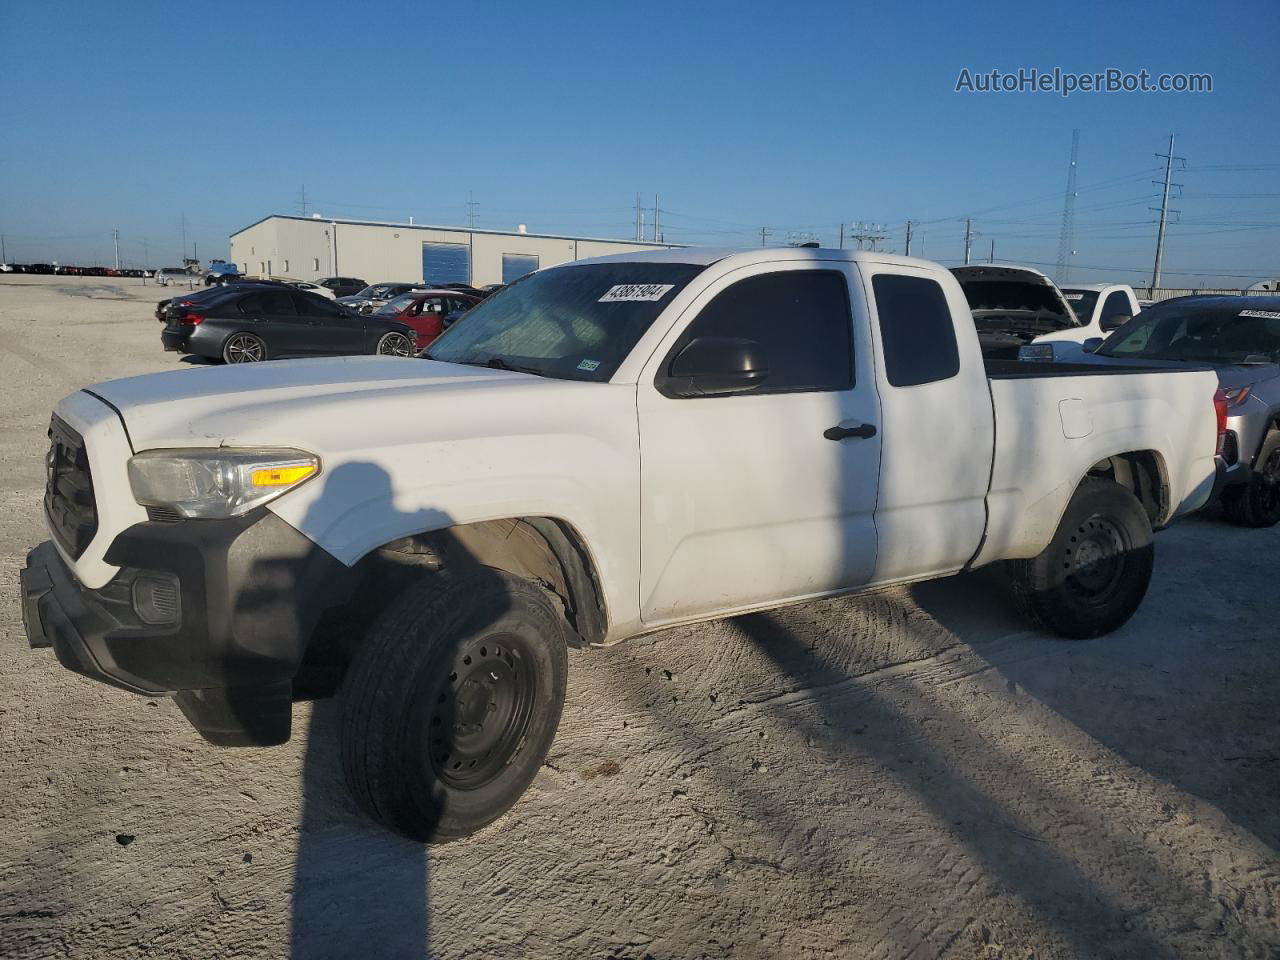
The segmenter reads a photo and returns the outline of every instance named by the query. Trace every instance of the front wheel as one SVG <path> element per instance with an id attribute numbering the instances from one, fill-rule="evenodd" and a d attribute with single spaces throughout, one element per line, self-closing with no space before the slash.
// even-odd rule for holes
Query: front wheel
<path id="1" fill-rule="evenodd" d="M 548 593 L 532 582 L 482 566 L 473 573 L 455 578 L 447 575 L 411 587 L 384 613 L 356 653 L 343 685 L 342 758 L 347 785 L 360 807 L 374 820 L 410 838 L 431 843 L 461 838 L 496 820 L 516 803 L 537 774 L 553 741 L 564 703 L 567 679 L 566 620 Z"/>
<path id="2" fill-rule="evenodd" d="M 1271 527 L 1280 522 L 1280 430 L 1273 430 L 1267 435 L 1246 484 L 1224 490 L 1222 499 L 1224 511 L 1228 519 L 1238 525 L 1260 528 Z"/>
<path id="3" fill-rule="evenodd" d="M 222 352 L 224 362 L 231 364 L 263 361 L 267 359 L 267 352 L 265 342 L 255 335 L 247 333 L 238 333 L 231 336 L 225 341 Z"/>
<path id="4" fill-rule="evenodd" d="M 1146 595 L 1153 569 L 1154 549 L 1150 520 L 1143 506 L 1127 488 L 1104 478 L 1087 477 L 1075 492 L 1048 547 L 1034 559 L 1009 562 L 1009 571 L 1020 606 L 1033 623 L 1066 638 L 1085 639 L 1113 632 L 1130 619 Z"/>
<path id="5" fill-rule="evenodd" d="M 375 353 L 379 355 L 399 356 L 407 357 L 412 355 L 414 345 L 408 336 L 398 332 L 389 332 L 382 335 L 377 342 Z"/>

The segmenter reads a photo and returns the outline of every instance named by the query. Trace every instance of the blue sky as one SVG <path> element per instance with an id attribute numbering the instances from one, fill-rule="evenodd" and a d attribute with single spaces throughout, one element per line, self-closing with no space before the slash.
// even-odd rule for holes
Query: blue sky
<path id="1" fill-rule="evenodd" d="M 1147 280 L 1154 248 L 1157 159 L 1172 131 L 1187 162 L 1166 253 L 1166 286 L 1280 276 L 1280 129 L 1275 124 L 1280 77 L 1280 3 L 1077 3 L 1050 10 L 1028 3 L 949 4 L 773 3 L 339 3 L 277 4 L 7 3 L 0 24 L 0 228 L 11 260 L 111 261 L 111 229 L 121 230 L 123 260 L 141 262 L 145 239 L 153 264 L 179 259 L 182 220 L 202 259 L 225 253 L 227 234 L 271 212 L 295 213 L 304 183 L 310 210 L 333 216 L 465 224 L 469 194 L 478 202 L 478 227 L 631 237 L 636 193 L 659 194 L 666 240 L 744 246 L 808 231 L 834 246 L 842 220 L 887 223 L 886 249 L 902 250 L 904 220 L 920 221 L 914 253 L 951 262 L 962 256 L 963 216 L 974 216 L 975 254 L 1038 264 L 1055 262 L 1072 128 L 1081 129 L 1073 280 Z M 1108 68 L 1213 74 L 1212 94 L 957 94 L 958 72 L 1056 67 L 1082 73 Z"/>

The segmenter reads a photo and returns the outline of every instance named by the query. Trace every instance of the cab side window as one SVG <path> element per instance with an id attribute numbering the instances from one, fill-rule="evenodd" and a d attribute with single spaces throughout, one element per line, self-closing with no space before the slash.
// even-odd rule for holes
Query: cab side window
<path id="1" fill-rule="evenodd" d="M 759 343 L 769 371 L 763 382 L 751 394 L 846 390 L 853 386 L 852 321 L 848 292 L 843 274 L 835 271 L 801 270 L 765 274 L 741 280 L 718 294 L 697 316 L 668 355 L 667 364 L 692 340 L 699 337 L 734 337 Z"/>
<path id="2" fill-rule="evenodd" d="M 953 319 L 941 286 L 935 281 L 919 277 L 890 274 L 876 274 L 871 281 L 877 307 L 884 360 L 888 382 L 894 387 L 908 387 L 949 379 L 959 373 L 959 359 Z"/>

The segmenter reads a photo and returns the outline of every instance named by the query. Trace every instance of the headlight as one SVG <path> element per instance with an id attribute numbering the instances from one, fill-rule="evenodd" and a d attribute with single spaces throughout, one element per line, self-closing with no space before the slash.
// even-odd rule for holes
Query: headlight
<path id="1" fill-rule="evenodd" d="M 1054 348 L 1049 342 L 1044 344 L 1030 344 L 1024 345 L 1019 348 L 1018 355 L 1018 360 L 1039 361 L 1053 361 L 1054 357 Z"/>
<path id="2" fill-rule="evenodd" d="M 140 505 L 170 508 L 185 517 L 209 519 L 235 517 L 272 500 L 317 474 L 320 468 L 318 458 L 302 451 L 286 449 L 205 448 L 146 451 L 131 458 L 128 464 L 130 482 L 135 499 Z"/>

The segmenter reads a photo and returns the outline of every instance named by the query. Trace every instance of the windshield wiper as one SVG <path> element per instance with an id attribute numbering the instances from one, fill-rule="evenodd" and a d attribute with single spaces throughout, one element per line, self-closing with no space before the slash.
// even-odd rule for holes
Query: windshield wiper
<path id="1" fill-rule="evenodd" d="M 543 372 L 540 368 L 529 365 L 521 365 L 513 364 L 501 357 L 497 356 L 493 356 L 486 362 L 486 366 L 496 369 L 533 374 L 537 376 L 544 376 Z"/>

